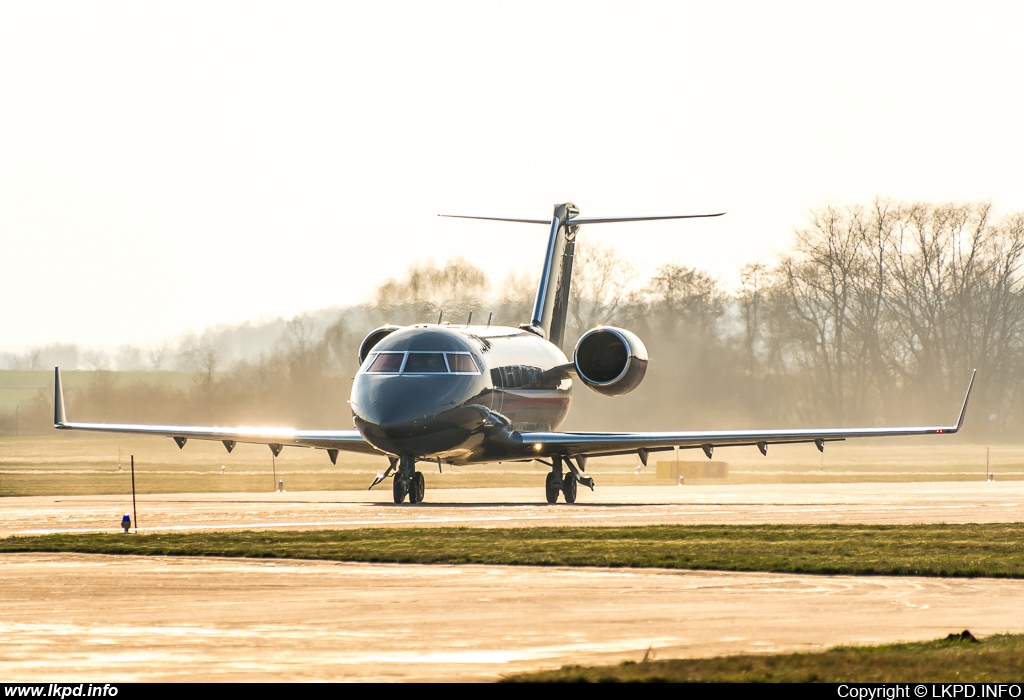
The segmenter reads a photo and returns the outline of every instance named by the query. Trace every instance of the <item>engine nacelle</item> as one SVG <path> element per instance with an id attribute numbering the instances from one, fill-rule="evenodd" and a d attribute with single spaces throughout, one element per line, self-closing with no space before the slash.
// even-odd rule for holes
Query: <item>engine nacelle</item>
<path id="1" fill-rule="evenodd" d="M 603 395 L 612 396 L 624 395 L 637 387 L 644 378 L 648 362 L 647 348 L 636 335 L 623 329 L 600 326 L 585 333 L 576 344 L 573 360 L 577 374 L 585 385 Z"/>
<path id="2" fill-rule="evenodd" d="M 358 352 L 358 357 L 360 366 L 362 365 L 374 347 L 385 337 L 395 331 L 400 329 L 400 326 L 387 325 L 378 328 L 370 332 L 363 340 L 360 345 Z"/>

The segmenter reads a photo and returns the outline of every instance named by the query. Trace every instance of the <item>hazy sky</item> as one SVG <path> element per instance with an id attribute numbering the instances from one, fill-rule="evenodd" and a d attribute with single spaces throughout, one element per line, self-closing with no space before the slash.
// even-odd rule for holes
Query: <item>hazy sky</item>
<path id="1" fill-rule="evenodd" d="M 222 322 L 236 322 L 367 300 L 377 284 L 427 256 L 441 262 L 459 253 L 500 281 L 509 271 L 538 271 L 547 233 L 544 227 L 437 219 L 440 212 L 547 217 L 556 202 L 572 200 L 588 215 L 637 215 L 728 211 L 715 221 L 586 227 L 587 239 L 615 245 L 648 272 L 670 261 L 706 268 L 731 283 L 739 267 L 785 248 L 809 207 L 870 201 L 875 194 L 905 199 L 992 200 L 1000 213 L 1024 210 L 1024 139 L 1021 135 L 1024 3 L 544 2 L 241 2 L 237 3 L 47 2 L 5 0 L 0 15 L 0 350 L 58 341 L 108 346 L 153 340 Z"/>

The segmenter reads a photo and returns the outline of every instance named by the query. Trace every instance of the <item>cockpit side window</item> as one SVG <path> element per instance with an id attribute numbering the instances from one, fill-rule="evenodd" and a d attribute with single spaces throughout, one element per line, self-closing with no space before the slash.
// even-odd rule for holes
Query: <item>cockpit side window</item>
<path id="1" fill-rule="evenodd" d="M 461 374 L 479 374 L 480 371 L 471 354 L 465 353 L 447 353 L 448 364 L 451 372 Z"/>
<path id="2" fill-rule="evenodd" d="M 402 374 L 437 373 L 447 373 L 448 369 L 443 353 L 423 352 L 410 352 Z"/>
<path id="3" fill-rule="evenodd" d="M 405 354 L 400 352 L 383 352 L 378 354 L 366 371 L 369 373 L 397 373 L 401 370 Z"/>

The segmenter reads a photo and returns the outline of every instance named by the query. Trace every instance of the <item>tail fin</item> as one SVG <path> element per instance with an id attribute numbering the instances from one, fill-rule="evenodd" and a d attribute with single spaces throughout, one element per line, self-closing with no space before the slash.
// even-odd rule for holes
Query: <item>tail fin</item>
<path id="1" fill-rule="evenodd" d="M 561 349 L 563 343 L 568 310 L 576 235 L 581 224 L 588 223 L 612 223 L 653 220 L 718 217 L 725 213 L 674 216 L 578 218 L 579 210 L 572 202 L 555 205 L 552 220 L 537 219 L 442 215 L 450 217 L 526 223 L 550 224 L 551 230 L 545 261 L 530 324 L 525 324 L 520 327 L 543 336 Z"/>
<path id="2" fill-rule="evenodd" d="M 558 347 L 562 347 L 567 317 L 576 237 L 580 226 L 569 223 L 580 211 L 573 203 L 563 203 L 554 207 L 547 253 L 539 285 L 529 329 L 536 331 Z"/>

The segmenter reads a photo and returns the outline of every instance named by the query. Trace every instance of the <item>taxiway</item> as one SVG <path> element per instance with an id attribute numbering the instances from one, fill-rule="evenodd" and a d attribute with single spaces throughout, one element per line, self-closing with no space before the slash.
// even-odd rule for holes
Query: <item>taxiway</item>
<path id="1" fill-rule="evenodd" d="M 524 670 L 641 659 L 648 648 L 658 658 L 818 650 L 828 646 L 930 639 L 967 628 L 977 635 L 1024 630 L 1024 580 L 806 576 L 752 573 L 486 566 L 372 565 L 329 562 L 85 555 L 0 554 L 5 592 L 0 618 L 0 678 L 22 681 L 271 681 L 338 680 L 382 681 L 485 680 Z"/>
<path id="2" fill-rule="evenodd" d="M 873 524 L 1014 522 L 1024 517 L 1024 481 L 978 482 L 860 483 L 634 487 L 600 486 L 593 492 L 581 488 L 579 500 L 574 506 L 545 504 L 539 488 L 438 489 L 428 492 L 428 502 L 413 506 L 392 504 L 390 489 L 370 491 L 162 494 L 138 496 L 138 523 L 142 532 L 248 529 L 466 526 L 471 527 L 524 527 L 680 524 L 846 523 Z M 124 512 L 131 512 L 131 494 L 112 496 L 41 496 L 0 498 L 0 536 L 65 532 L 117 531 Z"/>

